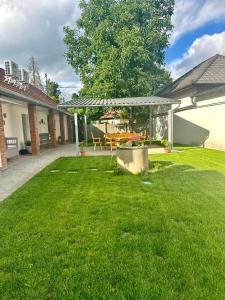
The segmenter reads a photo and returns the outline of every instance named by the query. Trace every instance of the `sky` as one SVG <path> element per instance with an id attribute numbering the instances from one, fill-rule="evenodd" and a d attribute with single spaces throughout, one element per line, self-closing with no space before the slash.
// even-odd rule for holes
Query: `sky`
<path id="1" fill-rule="evenodd" d="M 27 68 L 29 57 L 33 55 L 38 61 L 42 77 L 46 71 L 49 78 L 59 83 L 61 87 L 73 87 L 69 89 L 61 89 L 66 98 L 69 98 L 71 93 L 80 89 L 81 85 L 79 78 L 67 63 L 64 57 L 64 53 L 66 49 L 63 40 L 63 25 L 74 26 L 76 21 L 80 16 L 80 11 L 78 5 L 79 0 L 0 0 L 0 65 L 2 68 L 4 59 L 10 59 L 18 63 L 20 67 Z M 175 8 L 172 20 L 174 28 L 170 38 L 170 45 L 166 51 L 165 66 L 171 73 L 174 80 L 202 61 L 218 53 L 225 55 L 225 0 L 175 0 Z"/>

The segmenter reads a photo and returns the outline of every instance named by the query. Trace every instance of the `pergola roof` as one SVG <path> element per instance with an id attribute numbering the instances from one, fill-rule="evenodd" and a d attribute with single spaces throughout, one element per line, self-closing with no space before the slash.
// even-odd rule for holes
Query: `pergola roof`
<path id="1" fill-rule="evenodd" d="M 67 101 L 58 105 L 61 108 L 71 108 L 92 107 L 119 107 L 130 106 L 128 107 L 135 106 L 140 106 L 161 105 L 165 105 L 178 104 L 181 102 L 178 100 L 173 99 L 154 96 L 151 96 L 147 97 L 133 97 L 125 98 L 103 99 L 78 99 Z"/>

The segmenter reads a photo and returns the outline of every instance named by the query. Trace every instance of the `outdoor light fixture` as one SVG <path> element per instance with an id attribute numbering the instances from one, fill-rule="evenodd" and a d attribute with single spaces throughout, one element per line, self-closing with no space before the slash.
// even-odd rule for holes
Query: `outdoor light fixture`
<path id="1" fill-rule="evenodd" d="M 39 122 L 39 124 L 43 124 L 44 126 L 45 123 L 43 119 L 42 118 Z"/>

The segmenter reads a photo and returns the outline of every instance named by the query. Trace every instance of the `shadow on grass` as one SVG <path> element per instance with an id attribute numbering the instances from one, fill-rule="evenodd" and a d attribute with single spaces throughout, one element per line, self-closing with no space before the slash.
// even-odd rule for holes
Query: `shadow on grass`
<path id="1" fill-rule="evenodd" d="M 173 165 L 175 164 L 171 161 L 163 161 L 159 160 L 161 161 L 149 161 L 149 171 L 150 173 L 157 172 L 158 172 L 172 166 Z"/>

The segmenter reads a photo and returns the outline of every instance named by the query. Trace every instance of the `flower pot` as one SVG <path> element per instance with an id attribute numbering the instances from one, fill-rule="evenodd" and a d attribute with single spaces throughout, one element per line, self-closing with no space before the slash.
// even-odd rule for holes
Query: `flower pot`
<path id="1" fill-rule="evenodd" d="M 147 171 L 149 166 L 148 157 L 148 148 L 147 146 L 129 147 L 123 146 L 119 146 L 117 149 L 117 166 L 122 169 L 124 169 L 128 171 L 133 174 L 139 174 L 139 173 Z"/>
<path id="2" fill-rule="evenodd" d="M 166 153 L 170 153 L 172 151 L 170 149 L 166 147 L 165 149 L 164 147 L 164 152 Z"/>
<path id="3" fill-rule="evenodd" d="M 27 150 L 29 154 L 32 154 L 32 147 L 30 146 L 26 146 L 26 150 Z"/>
<path id="4" fill-rule="evenodd" d="M 80 151 L 80 155 L 82 156 L 86 156 L 86 152 L 84 151 Z"/>

